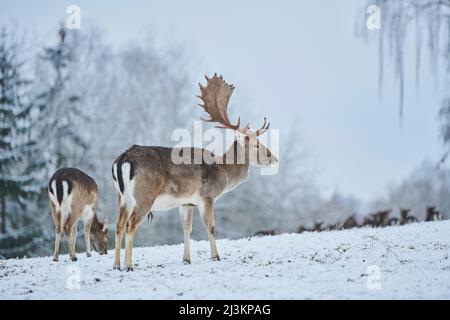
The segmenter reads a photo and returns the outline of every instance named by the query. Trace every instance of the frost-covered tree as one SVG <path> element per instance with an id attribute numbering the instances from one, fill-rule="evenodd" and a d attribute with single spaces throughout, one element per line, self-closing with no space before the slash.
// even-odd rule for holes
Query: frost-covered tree
<path id="1" fill-rule="evenodd" d="M 383 208 L 389 208 L 393 209 L 392 216 L 399 216 L 399 208 L 407 208 L 412 209 L 412 214 L 416 216 L 420 220 L 424 220 L 427 206 L 435 206 L 441 213 L 444 219 L 450 218 L 450 187 L 448 181 L 450 181 L 450 170 L 444 167 L 436 168 L 436 165 L 430 162 L 424 162 L 417 168 L 405 179 L 401 182 L 390 186 L 389 190 L 385 196 L 374 200 L 370 206 L 374 211 Z"/>
<path id="2" fill-rule="evenodd" d="M 88 121 L 81 103 L 81 93 L 73 75 L 80 66 L 76 34 L 69 34 L 64 28 L 59 28 L 59 42 L 53 46 L 45 47 L 35 61 L 29 59 L 27 65 L 33 64 L 36 70 L 34 79 L 31 72 L 26 73 L 31 81 L 22 80 L 20 72 L 20 62 L 16 66 L 11 62 L 7 71 L 8 61 L 14 61 L 19 51 L 12 46 L 6 48 L 4 44 L 2 79 L 2 133 L 2 163 L 1 168 L 2 190 L 2 215 L 7 211 L 6 217 L 10 227 L 9 238 L 4 238 L 1 244 L 2 250 L 6 256 L 30 254 L 47 254 L 50 248 L 44 245 L 50 240 L 52 227 L 49 211 L 46 188 L 48 176 L 59 166 L 86 166 L 89 161 L 86 157 L 87 145 L 83 135 L 88 129 Z M 7 206 L 4 201 L 5 196 L 11 200 Z M 4 222 L 2 228 L 6 228 Z"/>
<path id="3" fill-rule="evenodd" d="M 13 203 L 18 204 L 23 209 L 25 205 L 25 200 L 32 192 L 31 185 L 34 181 L 33 173 L 28 172 L 26 164 L 33 149 L 33 143 L 30 139 L 30 112 L 32 106 L 26 96 L 30 82 L 23 76 L 22 69 L 23 62 L 19 58 L 19 47 L 7 30 L 3 28 L 0 33 L 0 233 L 4 234 L 8 232 L 7 227 L 13 228 L 15 220 L 13 213 L 14 208 Z"/>
<path id="4" fill-rule="evenodd" d="M 378 41 L 379 61 L 379 84 L 381 88 L 387 66 L 386 60 L 393 62 L 394 67 L 393 71 L 398 84 L 399 98 L 399 109 L 400 117 L 403 117 L 405 84 L 405 67 L 407 55 L 415 54 L 415 66 L 416 82 L 418 87 L 420 80 L 420 73 L 423 57 L 428 55 L 432 73 L 438 81 L 442 76 L 447 82 L 450 71 L 450 0 L 376 0 L 367 2 L 362 11 L 362 17 L 367 20 L 366 9 L 369 5 L 378 5 L 380 9 L 380 28 L 376 31 L 368 31 L 365 22 L 357 20 L 364 35 Z"/>
<path id="5" fill-rule="evenodd" d="M 72 30 L 67 30 L 61 26 L 58 32 L 58 42 L 53 46 L 46 47 L 41 55 L 38 64 L 38 73 L 36 78 L 39 94 L 36 99 L 40 110 L 39 131 L 41 138 L 44 153 L 52 169 L 64 166 L 76 166 L 83 157 L 88 147 L 83 134 L 83 125 L 90 120 L 82 106 L 82 99 L 72 81 L 73 74 L 77 72 L 76 68 L 83 67 L 78 62 L 77 34 Z"/>

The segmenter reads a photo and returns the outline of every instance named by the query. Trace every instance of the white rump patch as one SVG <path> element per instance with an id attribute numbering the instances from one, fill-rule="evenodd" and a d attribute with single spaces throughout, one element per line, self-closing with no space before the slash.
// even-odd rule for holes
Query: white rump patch
<path id="1" fill-rule="evenodd" d="M 135 180 L 131 179 L 130 180 L 131 167 L 130 163 L 126 162 L 122 164 L 122 177 L 124 185 L 124 189 L 123 194 L 121 198 L 121 206 L 125 205 L 128 213 L 131 213 L 136 203 L 134 196 L 134 192 Z"/>
<path id="2" fill-rule="evenodd" d="M 118 182 L 117 171 L 117 163 L 114 163 L 113 166 L 114 184 L 117 191 L 120 195 L 120 190 Z"/>
<path id="3" fill-rule="evenodd" d="M 55 207 L 58 212 L 59 210 L 59 204 L 57 200 L 56 193 L 56 180 L 53 180 L 50 187 L 51 189 L 51 193 L 49 189 L 49 196 L 50 200 Z"/>
<path id="4" fill-rule="evenodd" d="M 69 195 L 68 194 L 69 185 L 68 185 L 67 181 L 63 180 L 62 183 L 63 191 L 63 195 L 61 204 L 60 205 L 57 199 L 57 195 L 56 180 L 53 180 L 50 187 L 51 187 L 52 192 L 53 193 L 49 192 L 49 197 L 51 202 L 52 202 L 56 209 L 56 211 L 61 213 L 62 217 L 61 218 L 64 222 L 71 212 L 73 193 Z"/>
<path id="5" fill-rule="evenodd" d="M 69 196 L 68 193 L 68 189 L 69 187 L 67 181 L 62 180 L 63 192 L 63 197 L 61 205 L 61 211 L 63 218 L 63 222 L 67 216 L 68 217 L 71 212 L 72 201 L 73 195 L 73 191 Z"/>

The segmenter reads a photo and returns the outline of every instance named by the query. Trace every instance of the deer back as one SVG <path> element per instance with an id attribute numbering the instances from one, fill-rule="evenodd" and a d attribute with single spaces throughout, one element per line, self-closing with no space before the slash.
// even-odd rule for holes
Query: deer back
<path id="1" fill-rule="evenodd" d="M 97 206 L 98 196 L 98 189 L 95 180 L 80 170 L 75 168 L 59 168 L 49 180 L 48 189 L 50 200 L 57 209 L 61 207 L 67 207 L 65 211 L 76 212 L 80 215 L 86 205 Z"/>

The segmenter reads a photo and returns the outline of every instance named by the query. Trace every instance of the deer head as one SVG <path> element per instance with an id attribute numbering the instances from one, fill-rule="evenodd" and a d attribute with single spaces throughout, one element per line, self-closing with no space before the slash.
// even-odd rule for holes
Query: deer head
<path id="1" fill-rule="evenodd" d="M 207 81 L 206 87 L 199 83 L 201 95 L 197 96 L 203 101 L 203 104 L 198 104 L 209 114 L 209 119 L 200 118 L 204 121 L 218 123 L 218 128 L 229 129 L 233 130 L 241 139 L 237 140 L 245 149 L 245 157 L 249 164 L 264 166 L 276 165 L 279 160 L 256 138 L 263 134 L 269 129 L 270 123 L 266 123 L 266 118 L 264 118 L 264 122 L 260 129 L 256 130 L 251 130 L 249 124 L 242 128 L 240 125 L 240 119 L 239 117 L 236 124 L 232 124 L 228 116 L 228 103 L 235 87 L 226 83 L 222 76 L 215 75 L 211 78 L 205 77 Z"/>
<path id="2" fill-rule="evenodd" d="M 102 222 L 104 223 L 99 222 L 95 227 L 93 223 L 90 231 L 91 235 L 91 240 L 93 248 L 101 255 L 103 254 L 107 254 L 107 247 L 109 239 L 108 233 L 108 229 L 109 219 L 107 218 Z"/>

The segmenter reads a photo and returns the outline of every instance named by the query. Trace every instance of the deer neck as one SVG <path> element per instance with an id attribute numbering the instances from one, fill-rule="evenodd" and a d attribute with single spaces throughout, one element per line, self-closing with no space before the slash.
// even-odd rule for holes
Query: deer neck
<path id="1" fill-rule="evenodd" d="M 249 165 L 248 148 L 242 146 L 239 142 L 235 140 L 228 150 L 225 153 L 222 157 L 223 168 L 224 168 L 227 175 L 229 188 L 233 188 L 242 182 L 248 177 L 249 173 Z"/>

